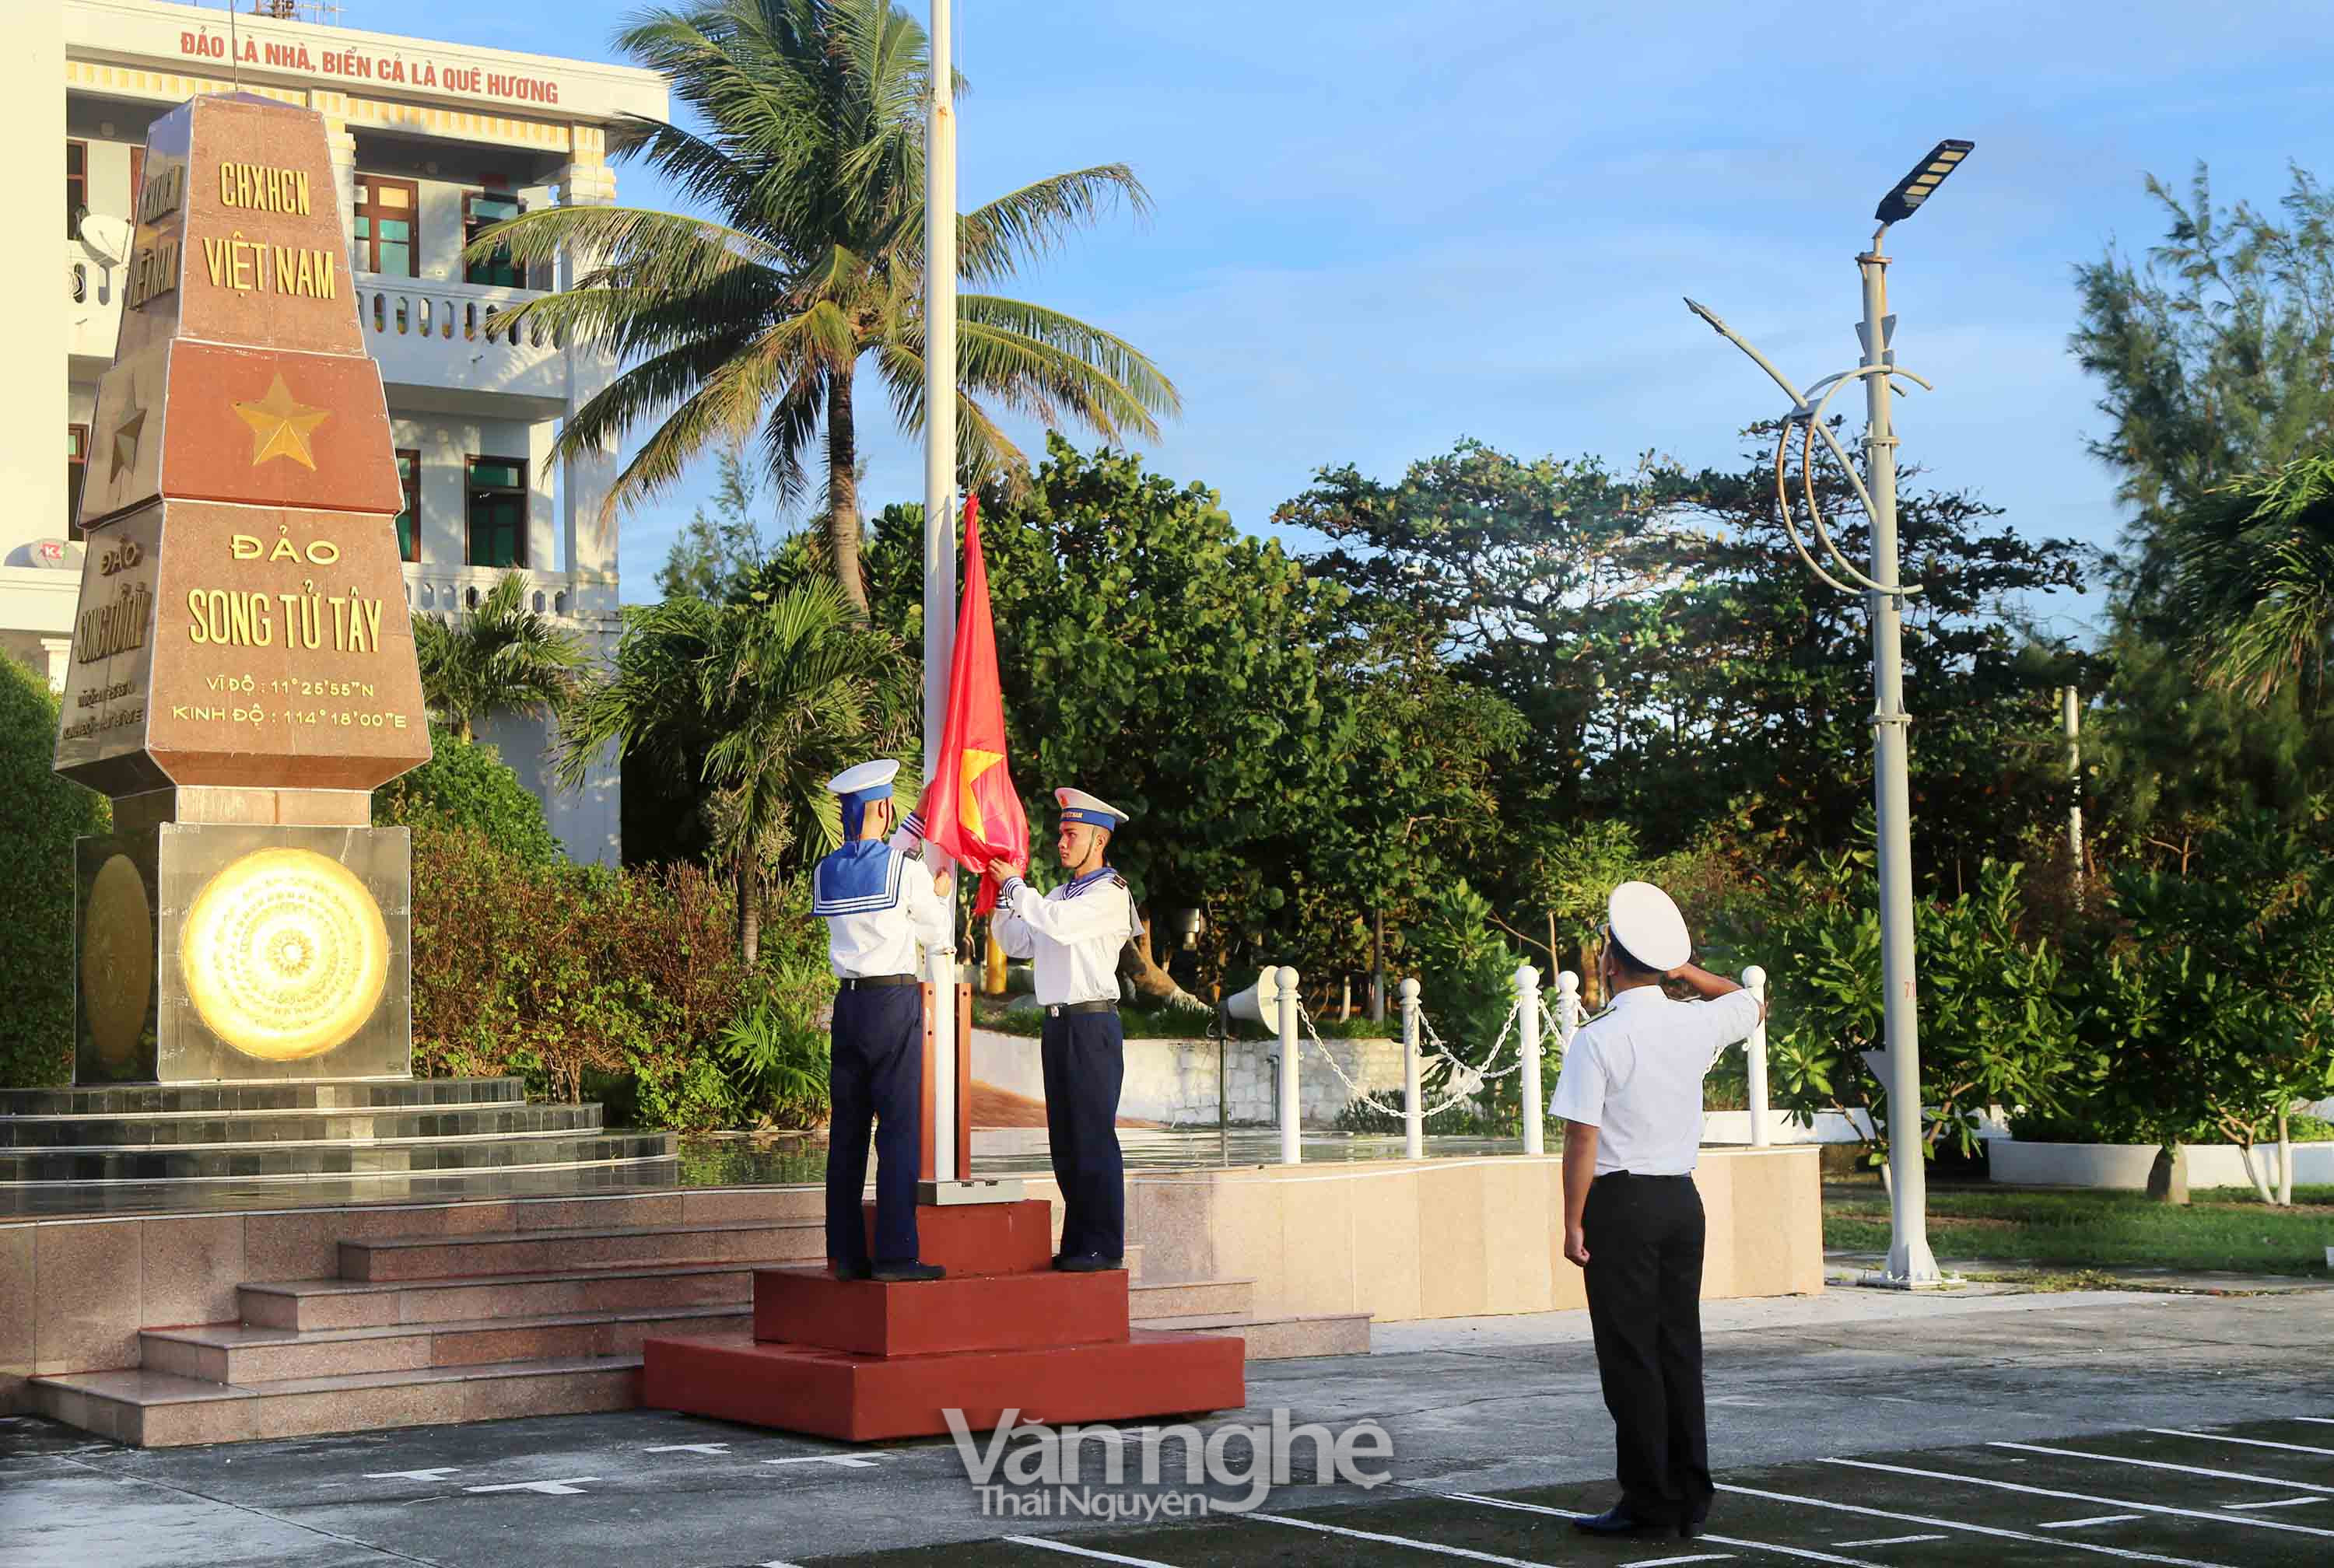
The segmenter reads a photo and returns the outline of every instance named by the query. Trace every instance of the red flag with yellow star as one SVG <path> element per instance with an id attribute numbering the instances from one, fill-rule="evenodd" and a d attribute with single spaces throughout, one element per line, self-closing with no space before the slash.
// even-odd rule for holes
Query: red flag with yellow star
<path id="1" fill-rule="evenodd" d="M 996 868 L 1027 865 L 1029 831 L 1021 802 L 1009 775 L 1000 683 L 984 560 L 979 541 L 977 497 L 965 502 L 964 576 L 941 745 L 920 807 L 925 838 L 960 862 L 991 866 L 983 876 L 974 911 L 976 917 L 989 913 L 997 904 L 998 882 Z"/>

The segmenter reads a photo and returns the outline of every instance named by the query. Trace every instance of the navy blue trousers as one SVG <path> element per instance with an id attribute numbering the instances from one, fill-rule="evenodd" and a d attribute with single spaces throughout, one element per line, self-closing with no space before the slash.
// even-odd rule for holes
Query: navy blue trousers
<path id="1" fill-rule="evenodd" d="M 1052 1168 L 1066 1207 L 1060 1250 L 1064 1255 L 1095 1255 L 1117 1259 L 1124 1253 L 1124 1162 L 1114 1127 L 1124 1075 L 1124 1035 L 1119 1015 L 1108 1012 L 1047 1017 L 1043 1027 L 1041 1055 Z"/>
<path id="2" fill-rule="evenodd" d="M 921 987 L 904 986 L 838 992 L 832 1027 L 831 1121 L 826 1192 L 827 1255 L 835 1265 L 915 1262 L 919 1247 L 915 1207 L 920 1169 L 923 1053 Z M 870 1260 L 862 1207 L 872 1130 L 876 1159 L 877 1203 L 873 1258 Z"/>
<path id="3" fill-rule="evenodd" d="M 1693 1179 L 1615 1173 L 1597 1178 L 1589 1191 L 1582 1222 L 1589 1255 L 1584 1281 L 1603 1390 L 1616 1431 L 1616 1467 L 1623 1508 L 1642 1519 L 1659 1524 L 1702 1520 L 1714 1496 L 1707 1449 L 1699 1294 L 1704 1257 L 1705 1217 Z"/>

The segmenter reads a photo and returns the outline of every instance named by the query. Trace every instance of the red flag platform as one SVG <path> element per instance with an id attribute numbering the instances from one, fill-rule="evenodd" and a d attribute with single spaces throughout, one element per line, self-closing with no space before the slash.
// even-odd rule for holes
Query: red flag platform
<path id="1" fill-rule="evenodd" d="M 1130 1330 L 1127 1273 L 1063 1274 L 1051 1270 L 1050 1204 L 1032 1201 L 919 1207 L 921 1256 L 950 1269 L 946 1280 L 925 1282 L 838 1281 L 825 1270 L 796 1266 L 756 1270 L 752 1335 L 649 1339 L 643 1346 L 642 1404 L 854 1442 L 938 1435 L 949 1430 L 944 1410 L 958 1409 L 970 1430 L 992 1429 L 1008 1409 L 1046 1424 L 1143 1419 L 1239 1408 L 1245 1404 L 1244 1347 L 1239 1338 Z"/>

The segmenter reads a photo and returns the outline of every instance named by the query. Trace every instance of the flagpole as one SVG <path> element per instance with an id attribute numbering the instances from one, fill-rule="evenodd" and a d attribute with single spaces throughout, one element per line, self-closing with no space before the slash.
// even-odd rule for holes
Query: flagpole
<path id="1" fill-rule="evenodd" d="M 950 0 L 931 0 L 929 53 L 931 85 L 927 116 L 925 266 L 924 743 L 926 781 L 935 774 L 944 728 L 956 630 L 957 601 L 956 478 L 956 178 Z M 930 977 L 933 989 L 934 1177 L 945 1182 L 964 1175 L 955 1146 L 955 966 L 948 955 L 932 956 Z"/>

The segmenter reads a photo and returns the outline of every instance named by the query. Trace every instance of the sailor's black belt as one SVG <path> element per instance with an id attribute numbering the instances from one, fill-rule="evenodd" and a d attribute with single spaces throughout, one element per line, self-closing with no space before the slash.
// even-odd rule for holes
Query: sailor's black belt
<path id="1" fill-rule="evenodd" d="M 1593 1178 L 1592 1185 L 1610 1180 L 1660 1181 L 1693 1181 L 1693 1176 L 1688 1173 L 1643 1173 L 1622 1169 L 1602 1173 Z"/>
<path id="2" fill-rule="evenodd" d="M 1046 1016 L 1051 1017 L 1090 1015 L 1116 1012 L 1118 1004 L 1108 999 L 1045 1006 Z"/>
<path id="3" fill-rule="evenodd" d="M 839 987 L 843 990 L 852 990 L 915 986 L 921 984 L 920 976 L 914 975 L 896 974 L 892 975 L 863 976 L 844 976 L 839 979 Z"/>

